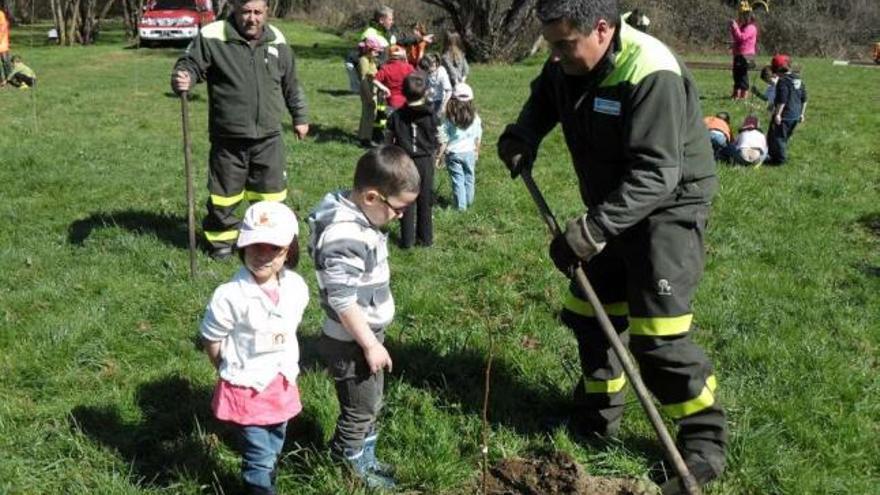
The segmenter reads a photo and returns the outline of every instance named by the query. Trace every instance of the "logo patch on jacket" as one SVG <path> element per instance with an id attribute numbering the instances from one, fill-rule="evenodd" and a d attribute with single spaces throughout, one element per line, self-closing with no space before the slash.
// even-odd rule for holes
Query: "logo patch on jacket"
<path id="1" fill-rule="evenodd" d="M 597 97 L 594 100 L 593 109 L 595 112 L 614 116 L 619 116 L 621 112 L 621 102 Z"/>

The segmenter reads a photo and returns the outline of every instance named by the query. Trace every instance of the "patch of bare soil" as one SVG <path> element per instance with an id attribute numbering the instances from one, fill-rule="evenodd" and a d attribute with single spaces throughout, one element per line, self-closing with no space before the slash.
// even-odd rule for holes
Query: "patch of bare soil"
<path id="1" fill-rule="evenodd" d="M 490 468 L 486 492 L 491 495 L 561 495 L 565 494 L 590 495 L 654 495 L 657 490 L 651 490 L 645 482 L 640 480 L 611 478 L 589 476 L 575 460 L 565 453 L 555 453 L 548 457 L 533 459 L 512 458 L 503 460 Z"/>

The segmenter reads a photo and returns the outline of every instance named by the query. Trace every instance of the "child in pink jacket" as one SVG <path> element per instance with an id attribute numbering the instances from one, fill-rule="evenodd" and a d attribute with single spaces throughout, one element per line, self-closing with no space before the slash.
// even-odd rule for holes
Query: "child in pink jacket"
<path id="1" fill-rule="evenodd" d="M 738 18 L 730 21 L 730 30 L 732 38 L 733 64 L 733 91 L 731 97 L 735 99 L 742 99 L 748 96 L 750 87 L 748 71 L 753 64 L 753 60 L 756 53 L 756 48 L 758 33 L 755 17 L 750 7 L 744 1 L 739 12 Z"/>

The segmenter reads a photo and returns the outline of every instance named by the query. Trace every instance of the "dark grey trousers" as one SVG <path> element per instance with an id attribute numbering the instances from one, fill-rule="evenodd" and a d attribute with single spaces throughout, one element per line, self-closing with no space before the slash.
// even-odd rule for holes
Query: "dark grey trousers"
<path id="1" fill-rule="evenodd" d="M 371 374 L 362 350 L 357 342 L 345 342 L 322 335 L 317 343 L 318 351 L 328 368 L 329 373 L 334 380 L 340 407 L 340 414 L 337 420 L 335 432 L 330 444 L 331 451 L 335 454 L 347 457 L 359 453 L 364 448 L 364 440 L 375 432 L 377 418 L 382 406 L 384 383 L 384 370 Z M 384 342 L 384 330 L 377 330 L 376 335 L 380 342 Z"/>

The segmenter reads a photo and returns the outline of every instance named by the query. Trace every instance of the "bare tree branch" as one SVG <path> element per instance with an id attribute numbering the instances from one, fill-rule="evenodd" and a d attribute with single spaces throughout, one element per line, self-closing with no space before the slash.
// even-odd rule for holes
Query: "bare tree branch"
<path id="1" fill-rule="evenodd" d="M 516 59 L 527 54 L 530 46 L 536 0 L 421 0 L 425 3 L 439 7 L 446 11 L 455 29 L 462 38 L 469 58 L 479 61 Z"/>

